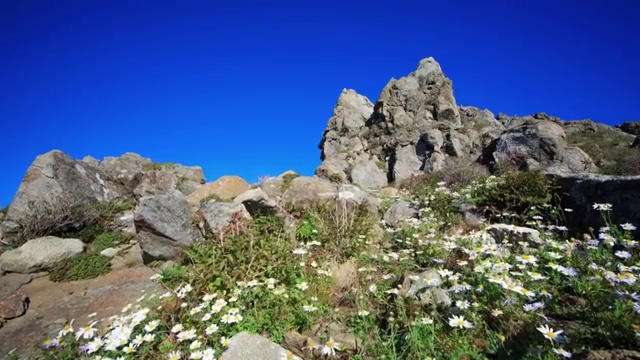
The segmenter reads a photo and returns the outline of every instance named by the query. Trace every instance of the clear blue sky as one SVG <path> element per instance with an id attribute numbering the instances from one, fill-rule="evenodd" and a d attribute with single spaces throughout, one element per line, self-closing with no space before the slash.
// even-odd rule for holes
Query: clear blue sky
<path id="1" fill-rule="evenodd" d="M 9 204 L 28 166 L 38 154 L 57 148 L 78 159 L 88 154 L 100 159 L 132 151 L 158 161 L 202 166 L 209 181 L 225 174 L 238 174 L 251 182 L 261 175 L 276 175 L 290 168 L 310 176 L 319 163 L 318 143 L 342 88 L 354 88 L 374 101 L 389 79 L 413 72 L 420 59 L 433 55 L 453 82 L 457 103 L 518 115 L 542 111 L 566 119 L 588 118 L 611 124 L 640 118 L 640 57 L 638 16 L 640 1 L 517 1 L 391 1 L 381 2 L 317 1 L 203 1 L 1 0 L 0 7 L 0 114 L 2 121 L 0 205 Z"/>

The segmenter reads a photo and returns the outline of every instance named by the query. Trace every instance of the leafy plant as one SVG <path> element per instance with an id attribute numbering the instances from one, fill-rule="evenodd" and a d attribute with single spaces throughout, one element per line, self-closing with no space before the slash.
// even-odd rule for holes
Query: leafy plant
<path id="1" fill-rule="evenodd" d="M 59 261 L 52 269 L 49 274 L 49 279 L 54 282 L 74 281 L 94 278 L 107 273 L 110 271 L 111 267 L 109 258 L 96 253 L 82 253 L 72 258 Z"/>

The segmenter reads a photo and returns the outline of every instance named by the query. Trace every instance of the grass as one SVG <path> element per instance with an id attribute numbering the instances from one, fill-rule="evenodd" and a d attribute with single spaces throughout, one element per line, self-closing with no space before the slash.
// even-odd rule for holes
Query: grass
<path id="1" fill-rule="evenodd" d="M 120 232 L 108 231 L 110 232 L 105 232 L 95 237 L 95 240 L 91 244 L 91 251 L 95 253 L 99 253 L 104 250 L 108 248 L 112 248 L 122 244 L 126 243 L 135 236 L 132 234 Z"/>
<path id="2" fill-rule="evenodd" d="M 569 133 L 567 137 L 568 143 L 578 146 L 588 154 L 600 169 L 600 173 L 608 175 L 640 175 L 640 150 L 633 148 L 629 148 L 634 136 L 612 130 L 604 132 L 577 132 Z"/>
<path id="3" fill-rule="evenodd" d="M 110 271 L 111 267 L 109 258 L 95 253 L 82 253 L 72 258 L 61 261 L 56 264 L 49 274 L 49 279 L 54 282 L 74 281 L 94 278 L 107 273 Z"/>
<path id="4" fill-rule="evenodd" d="M 217 359 L 228 345 L 228 339 L 242 330 L 264 335 L 292 351 L 289 358 L 382 359 L 559 359 L 597 349 L 640 349 L 640 290 L 637 280 L 640 258 L 632 224 L 612 224 L 610 219 L 611 204 L 594 204 L 609 226 L 577 238 L 569 237 L 561 219 L 566 209 L 555 208 L 551 200 L 552 186 L 537 174 L 506 174 L 460 185 L 429 181 L 412 189 L 410 201 L 421 207 L 421 220 L 410 221 L 399 229 L 386 229 L 382 240 L 370 231 L 379 218 L 361 208 L 337 199 L 336 203 L 301 211 L 294 239 L 286 235 L 284 222 L 276 217 L 258 217 L 245 228 L 195 246 L 187 251 L 188 262 L 164 270 L 153 279 L 162 283 L 167 291 L 146 295 L 138 302 L 126 307 L 120 315 L 86 324 L 74 324 L 47 340 L 39 358 L 48 359 L 120 358 L 125 359 Z M 493 221 L 527 225 L 540 231 L 542 244 L 536 245 L 507 239 L 502 242 L 491 241 L 484 229 L 460 231 L 456 212 L 462 202 L 487 210 L 487 225 Z M 421 281 L 427 284 L 419 299 L 406 296 L 408 285 Z M 450 307 L 423 295 L 431 288 L 447 295 Z M 348 261 L 352 266 L 346 281 L 335 280 L 335 269 Z"/>

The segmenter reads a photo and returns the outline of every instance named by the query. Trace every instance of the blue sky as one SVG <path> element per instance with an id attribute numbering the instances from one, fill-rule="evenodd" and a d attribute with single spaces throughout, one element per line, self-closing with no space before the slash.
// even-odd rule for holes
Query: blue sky
<path id="1" fill-rule="evenodd" d="M 585 118 L 611 124 L 640 118 L 640 47 L 636 46 L 640 30 L 637 20 L 640 1 L 623 1 L 418 1 L 354 2 L 344 1 L 210 1 L 27 0 L 0 2 L 0 116 L 2 120 L 0 206 L 9 204 L 28 166 L 38 154 L 60 148 L 75 158 L 115 156 L 132 150 L 156 161 L 202 166 L 209 181 L 226 174 L 237 174 L 252 182 L 262 175 L 276 175 L 290 168 L 309 176 L 320 163 L 317 146 L 341 89 L 354 88 L 374 101 L 390 78 L 407 75 L 423 57 L 434 56 L 453 83 L 457 103 L 518 115 L 543 111 L 567 120 Z"/>

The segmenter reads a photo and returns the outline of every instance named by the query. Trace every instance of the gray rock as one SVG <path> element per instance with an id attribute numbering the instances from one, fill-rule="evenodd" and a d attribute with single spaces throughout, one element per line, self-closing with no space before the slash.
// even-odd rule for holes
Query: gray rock
<path id="1" fill-rule="evenodd" d="M 116 157 L 110 156 L 103 159 L 99 164 L 99 168 L 109 180 L 120 183 L 127 189 L 132 190 L 138 184 L 140 174 L 144 173 L 147 168 L 153 164 L 152 160 L 135 153 L 128 152 Z"/>
<path id="2" fill-rule="evenodd" d="M 120 213 L 115 216 L 113 221 L 112 228 L 114 231 L 118 231 L 135 234 L 136 232 L 135 224 L 134 219 L 134 211 L 125 211 Z"/>
<path id="3" fill-rule="evenodd" d="M 289 170 L 276 177 L 268 177 L 261 179 L 261 182 L 259 186 L 267 195 L 269 197 L 275 200 L 281 198 L 283 194 L 288 188 L 285 182 L 285 177 L 292 177 L 299 176 L 297 173 L 291 170 Z"/>
<path id="4" fill-rule="evenodd" d="M 494 238 L 497 243 L 505 242 L 515 243 L 524 242 L 530 245 L 540 245 L 544 243 L 541 239 L 539 231 L 531 228 L 517 226 L 509 224 L 493 224 L 484 229 Z"/>
<path id="5" fill-rule="evenodd" d="M 184 194 L 176 190 L 174 190 L 162 195 L 152 195 L 141 198 L 134 212 L 134 220 L 138 235 L 139 243 L 144 255 L 145 263 L 155 260 L 170 260 L 178 257 L 183 249 L 203 240 L 202 235 L 193 224 L 194 214 Z"/>
<path id="6" fill-rule="evenodd" d="M 407 202 L 403 200 L 397 199 L 393 204 L 385 213 L 383 217 L 384 222 L 389 226 L 394 227 L 398 227 L 408 219 L 412 218 L 416 218 L 418 215 L 418 210 L 416 209 Z"/>
<path id="7" fill-rule="evenodd" d="M 563 168 L 570 172 L 598 171 L 596 166 L 590 165 L 592 162 L 589 156 L 581 150 L 568 144 L 566 140 L 566 134 L 562 126 L 552 121 L 537 119 L 525 119 L 522 123 L 508 130 L 490 144 L 484 151 L 485 155 L 483 161 L 494 161 L 498 164 L 512 164 L 524 170 L 545 170 L 551 166 L 558 168 Z"/>
<path id="8" fill-rule="evenodd" d="M 243 205 L 251 216 L 271 215 L 283 217 L 287 216 L 286 212 L 276 201 L 272 199 L 260 188 L 256 188 L 247 191 L 241 194 L 234 199 L 235 203 Z"/>
<path id="9" fill-rule="evenodd" d="M 5 271 L 27 274 L 50 270 L 58 261 L 72 257 L 81 253 L 84 251 L 85 245 L 80 239 L 62 238 L 47 236 L 28 241 L 20 247 L 16 249 L 8 251 L 0 255 L 0 267 Z"/>
<path id="10" fill-rule="evenodd" d="M 368 161 L 368 162 L 356 164 L 351 171 L 351 181 L 353 184 L 366 189 L 379 189 L 387 186 L 387 174 L 384 170 L 380 169 L 376 163 L 372 160 Z"/>
<path id="11" fill-rule="evenodd" d="M 229 341 L 229 345 L 226 351 L 222 353 L 221 358 L 228 360 L 243 360 L 247 359 L 258 360 L 271 360 L 286 359 L 288 351 L 277 344 L 261 336 L 245 332 L 241 332 L 232 337 Z"/>
<path id="12" fill-rule="evenodd" d="M 109 258 L 112 258 L 116 256 L 120 250 L 120 249 L 110 247 L 103 250 L 99 253 L 102 255 Z"/>
<path id="13" fill-rule="evenodd" d="M 4 237 L 10 240 L 18 236 L 16 232 L 20 231 L 18 223 L 29 214 L 33 203 L 39 204 L 44 203 L 53 203 L 62 197 L 69 199 L 75 198 L 92 199 L 98 201 L 106 201 L 114 199 L 122 195 L 122 189 L 109 181 L 94 167 L 85 162 L 74 160 L 62 151 L 54 150 L 47 153 L 37 156 L 28 169 L 8 210 L 2 225 Z"/>
<path id="14" fill-rule="evenodd" d="M 616 127 L 625 132 L 634 135 L 640 135 L 640 121 L 628 121 L 616 126 Z"/>
<path id="15" fill-rule="evenodd" d="M 239 221 L 247 221 L 251 219 L 251 216 L 242 203 L 228 202 L 217 202 L 212 200 L 206 202 L 201 206 L 200 211 L 204 219 L 206 231 L 215 235 L 218 235 L 228 227 Z"/>
<path id="16" fill-rule="evenodd" d="M 451 304 L 451 299 L 447 291 L 441 288 L 442 280 L 437 271 L 433 269 L 428 269 L 417 273 L 409 272 L 404 275 L 404 278 L 400 293 L 406 297 L 412 298 L 424 305 L 430 305 L 444 307 L 449 307 Z"/>
<path id="17" fill-rule="evenodd" d="M 337 185 L 319 177 L 311 177 L 301 176 L 292 180 L 287 190 L 283 195 L 282 199 L 285 204 L 289 203 L 304 207 L 324 202 L 335 199 L 338 193 Z"/>

